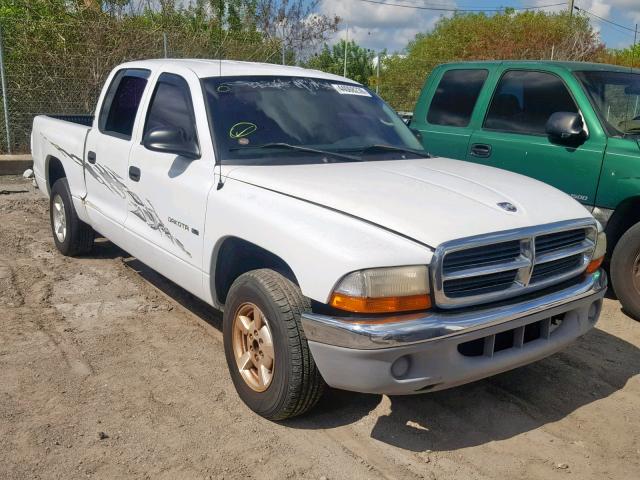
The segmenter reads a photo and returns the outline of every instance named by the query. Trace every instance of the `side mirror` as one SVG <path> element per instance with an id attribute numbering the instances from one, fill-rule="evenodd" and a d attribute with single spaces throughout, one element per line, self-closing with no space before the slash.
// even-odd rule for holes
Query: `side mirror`
<path id="1" fill-rule="evenodd" d="M 567 112 L 555 112 L 548 119 L 545 129 L 547 134 L 554 140 L 568 143 L 583 140 L 586 136 L 583 121 L 581 115 L 577 113 Z"/>
<path id="2" fill-rule="evenodd" d="M 189 138 L 185 131 L 181 128 L 159 127 L 151 130 L 144 135 L 142 143 L 147 149 L 154 151 L 175 154 L 190 159 L 195 159 L 200 158 L 200 152 L 197 143 L 194 138 Z"/>

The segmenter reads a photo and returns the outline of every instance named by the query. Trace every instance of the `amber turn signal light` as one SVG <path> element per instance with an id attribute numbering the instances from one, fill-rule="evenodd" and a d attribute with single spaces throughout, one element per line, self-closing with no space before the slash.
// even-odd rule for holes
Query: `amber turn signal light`
<path id="1" fill-rule="evenodd" d="M 585 270 L 587 274 L 589 274 L 593 273 L 599 269 L 603 262 L 604 258 L 604 256 L 601 257 L 596 259 L 594 259 L 590 262 Z"/>
<path id="2" fill-rule="evenodd" d="M 401 312 L 423 310 L 431 308 L 431 300 L 429 295 L 420 295 L 393 297 L 368 298 L 364 297 L 354 297 L 339 293 L 333 293 L 330 301 L 330 305 L 335 308 L 356 313 L 386 313 Z"/>

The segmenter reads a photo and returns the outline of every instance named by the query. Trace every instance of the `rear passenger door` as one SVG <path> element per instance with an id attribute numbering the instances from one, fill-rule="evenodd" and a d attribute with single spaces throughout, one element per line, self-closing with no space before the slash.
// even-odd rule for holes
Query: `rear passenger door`
<path id="1" fill-rule="evenodd" d="M 465 159 L 469 140 L 473 131 L 472 116 L 478 99 L 489 73 L 488 69 L 472 68 L 453 68 L 453 69 L 434 71 L 434 77 L 423 91 L 416 107 L 415 113 L 410 126 L 421 133 L 423 146 L 429 152 L 434 155 L 458 159 Z"/>
<path id="2" fill-rule="evenodd" d="M 150 71 L 141 69 L 122 69 L 115 73 L 108 85 L 92 128 L 88 135 L 85 150 L 85 178 L 87 189 L 86 203 L 88 214 L 95 229 L 120 245 L 129 199 L 127 184 L 127 172 L 133 129 L 148 82 Z"/>
<path id="3" fill-rule="evenodd" d="M 580 145 L 570 146 L 552 141 L 545 132 L 547 120 L 554 112 L 581 112 L 578 104 L 562 78 L 555 73 L 533 70 L 510 70 L 503 71 L 488 106 L 481 128 L 473 133 L 467 153 L 468 160 L 514 171 L 543 181 L 565 191 L 584 204 L 593 205 L 607 138 L 592 134 Z M 594 130 L 587 124 L 587 130 Z"/>

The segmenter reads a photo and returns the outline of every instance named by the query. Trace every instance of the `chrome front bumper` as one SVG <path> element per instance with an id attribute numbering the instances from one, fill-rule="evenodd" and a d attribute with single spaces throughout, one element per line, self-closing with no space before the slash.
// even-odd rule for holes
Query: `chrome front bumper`
<path id="1" fill-rule="evenodd" d="M 607 285 L 606 274 L 601 270 L 593 274 L 586 275 L 578 282 L 553 292 L 511 303 L 462 311 L 431 312 L 380 319 L 350 319 L 307 313 L 302 315 L 302 323 L 314 359 L 326 382 L 333 387 L 363 392 L 394 394 L 404 394 L 438 390 L 465 383 L 526 364 L 554 353 L 593 327 L 598 319 Z M 464 355 L 458 350 L 461 344 L 493 337 L 512 331 L 521 336 L 511 348 L 473 357 Z M 558 330 L 527 343 L 521 341 L 525 326 L 544 320 L 548 327 L 551 316 L 564 318 Z"/>
<path id="2" fill-rule="evenodd" d="M 306 337 L 311 341 L 349 348 L 364 349 L 376 349 L 394 347 L 429 341 L 470 332 L 554 308 L 590 296 L 605 292 L 607 285 L 606 273 L 599 271 L 587 276 L 579 283 L 552 293 L 513 303 L 515 298 L 500 306 L 478 307 L 472 310 L 466 309 L 462 312 L 449 311 L 443 312 L 430 312 L 392 317 L 367 319 L 359 318 L 354 321 L 343 318 L 309 313 L 302 314 L 302 322 Z"/>

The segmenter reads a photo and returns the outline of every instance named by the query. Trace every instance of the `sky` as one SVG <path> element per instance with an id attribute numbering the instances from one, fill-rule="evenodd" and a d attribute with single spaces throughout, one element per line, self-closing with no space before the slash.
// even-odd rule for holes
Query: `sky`
<path id="1" fill-rule="evenodd" d="M 401 51 L 417 33 L 429 31 L 440 17 L 451 13 L 402 7 L 369 2 L 362 0 L 319 0 L 318 11 L 330 15 L 338 15 L 342 20 L 340 30 L 333 39 L 345 38 L 348 24 L 348 36 L 362 46 L 378 51 L 385 49 L 389 52 Z M 599 31 L 602 39 L 609 48 L 624 48 L 633 44 L 635 23 L 640 23 L 640 0 L 574 0 L 576 6 L 593 14 L 590 18 L 595 29 Z M 414 6 L 445 8 L 488 8 L 544 6 L 561 3 L 561 0 L 375 0 L 373 1 Z M 545 11 L 568 9 L 568 2 L 563 4 L 544 8 Z M 613 22 L 619 25 L 614 25 L 608 22 Z"/>

